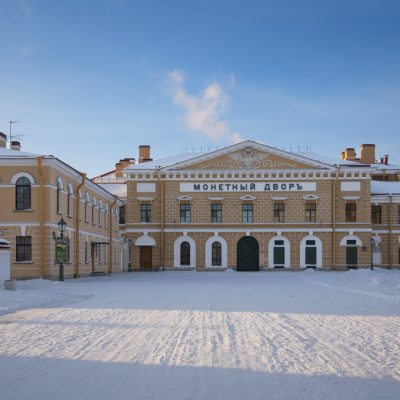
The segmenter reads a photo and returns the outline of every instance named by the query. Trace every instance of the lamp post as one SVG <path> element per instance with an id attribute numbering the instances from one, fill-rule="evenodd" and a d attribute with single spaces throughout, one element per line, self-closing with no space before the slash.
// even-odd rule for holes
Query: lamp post
<path id="1" fill-rule="evenodd" d="M 62 217 L 58 223 L 58 227 L 60 234 L 59 238 L 57 238 L 57 244 L 55 244 L 60 246 L 58 247 L 64 251 L 59 251 L 60 256 L 58 261 L 59 261 L 59 281 L 64 281 L 64 264 L 63 264 L 66 257 L 66 245 L 64 237 L 64 234 L 65 228 L 67 224 Z"/>
<path id="2" fill-rule="evenodd" d="M 375 242 L 375 240 L 371 237 L 370 241 L 371 247 L 371 253 L 370 268 L 371 270 L 375 269 L 373 267 L 373 249 Z"/>
<path id="3" fill-rule="evenodd" d="M 132 239 L 128 239 L 128 272 L 132 272 L 131 257 L 131 251 L 132 243 Z"/>

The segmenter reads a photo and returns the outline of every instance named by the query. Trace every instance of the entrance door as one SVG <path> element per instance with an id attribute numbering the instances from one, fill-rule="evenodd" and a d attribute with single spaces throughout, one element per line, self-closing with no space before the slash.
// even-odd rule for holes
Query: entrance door
<path id="1" fill-rule="evenodd" d="M 140 269 L 152 269 L 152 247 L 150 246 L 141 246 L 140 249 Z"/>
<path id="2" fill-rule="evenodd" d="M 274 247 L 274 263 L 275 267 L 281 267 L 283 268 L 285 264 L 285 248 L 283 247 Z"/>
<path id="3" fill-rule="evenodd" d="M 256 239 L 250 236 L 246 236 L 241 238 L 238 242 L 237 247 L 237 271 L 259 271 L 259 245 Z"/>
<path id="4" fill-rule="evenodd" d="M 382 257 L 381 248 L 375 248 L 374 246 L 373 251 L 373 265 L 374 265 L 378 266 L 382 264 Z"/>
<path id="5" fill-rule="evenodd" d="M 358 263 L 357 256 L 357 248 L 356 246 L 350 247 L 352 246 L 348 246 L 347 248 L 346 246 L 346 261 L 348 268 L 356 268 Z"/>
<path id="6" fill-rule="evenodd" d="M 306 267 L 316 267 L 317 261 L 317 248 L 315 247 L 308 247 L 307 245 L 306 250 L 306 255 L 305 253 L 306 258 L 305 263 L 306 263 Z"/>

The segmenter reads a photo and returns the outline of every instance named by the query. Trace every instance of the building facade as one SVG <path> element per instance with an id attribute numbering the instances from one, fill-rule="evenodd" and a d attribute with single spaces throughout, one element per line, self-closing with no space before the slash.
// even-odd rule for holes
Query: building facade
<path id="1" fill-rule="evenodd" d="M 68 243 L 68 258 L 64 272 L 66 278 L 114 272 L 121 270 L 122 241 L 119 230 L 119 208 L 123 203 L 106 190 L 88 179 L 85 175 L 53 156 L 32 154 L 20 151 L 19 142 L 12 142 L 10 149 L 6 148 L 6 136 L 0 132 L 0 234 L 11 244 L 11 278 L 49 278 L 54 279 L 58 277 L 58 267 L 55 263 L 55 238 L 58 234 L 58 222 L 62 217 L 67 223 L 65 235 Z"/>
<path id="2" fill-rule="evenodd" d="M 216 270 L 230 268 L 241 270 L 300 270 L 310 267 L 325 270 L 340 270 L 370 267 L 371 262 L 384 267 L 399 267 L 400 205 L 399 166 L 389 165 L 387 157 L 376 163 L 374 145 L 362 145 L 360 159 L 356 155 L 354 149 L 346 149 L 340 160 L 308 152 L 286 152 L 250 140 L 218 150 L 204 153 L 183 153 L 173 157 L 131 165 L 124 170 L 127 186 L 125 221 L 121 226 L 122 235 L 130 244 L 129 259 L 134 270 L 160 269 L 175 270 Z"/>

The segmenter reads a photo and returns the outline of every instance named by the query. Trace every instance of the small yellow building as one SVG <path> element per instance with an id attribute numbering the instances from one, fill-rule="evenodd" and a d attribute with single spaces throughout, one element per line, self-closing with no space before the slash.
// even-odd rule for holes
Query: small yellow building
<path id="1" fill-rule="evenodd" d="M 119 208 L 123 202 L 103 188 L 90 180 L 85 175 L 54 156 L 33 154 L 21 151 L 20 143 L 16 141 L 11 142 L 10 149 L 6 148 L 6 135 L 0 132 L 0 234 L 11 244 L 11 278 L 35 278 L 42 277 L 54 279 L 58 276 L 58 267 L 55 263 L 55 238 L 58 234 L 58 222 L 62 217 L 67 223 L 65 234 L 67 238 L 67 262 L 65 266 L 65 277 L 77 277 L 85 275 L 110 273 L 121 270 L 122 240 L 119 231 Z"/>

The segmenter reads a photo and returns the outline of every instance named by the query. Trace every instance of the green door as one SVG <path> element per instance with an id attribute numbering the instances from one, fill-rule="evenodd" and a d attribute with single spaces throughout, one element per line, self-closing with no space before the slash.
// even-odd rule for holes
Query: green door
<path id="1" fill-rule="evenodd" d="M 285 248 L 283 247 L 274 247 L 274 265 L 275 267 L 279 266 L 278 267 L 282 266 L 282 268 L 285 264 Z"/>
<path id="2" fill-rule="evenodd" d="M 237 247 L 237 271 L 259 271 L 259 245 L 256 239 L 250 236 L 246 236 L 241 238 L 238 242 Z"/>
<path id="3" fill-rule="evenodd" d="M 317 262 L 317 248 L 315 247 L 306 247 L 306 266 L 316 266 Z"/>
<path id="4" fill-rule="evenodd" d="M 354 247 L 348 247 L 350 246 L 346 247 L 346 261 L 347 265 L 349 268 L 353 268 L 357 266 L 358 262 L 357 257 L 357 247 L 353 246 Z"/>

